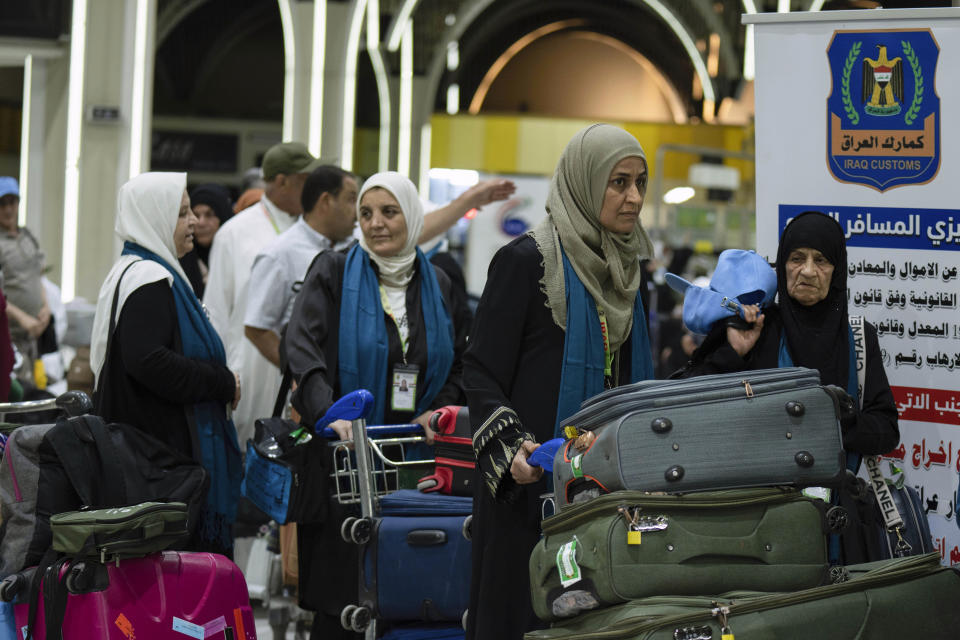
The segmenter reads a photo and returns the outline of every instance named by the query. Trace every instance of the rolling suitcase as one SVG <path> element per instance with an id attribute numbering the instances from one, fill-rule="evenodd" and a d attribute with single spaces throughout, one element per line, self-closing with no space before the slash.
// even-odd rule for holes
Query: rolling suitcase
<path id="1" fill-rule="evenodd" d="M 110 585 L 104 590 L 69 594 L 66 599 L 62 629 L 64 640 L 84 640 L 90 638 L 106 640 L 158 640 L 183 637 L 256 640 L 256 630 L 243 576 L 239 569 L 225 557 L 209 553 L 164 552 L 105 564 Z M 33 638 L 40 640 L 47 638 L 44 605 L 41 598 Z M 15 609 L 17 629 L 24 629 L 28 626 L 29 604 L 16 604 Z"/>
<path id="2" fill-rule="evenodd" d="M 436 494 L 425 494 L 411 490 L 402 490 L 384 496 L 381 500 L 380 517 L 375 518 L 370 543 L 362 548 L 364 575 L 373 579 L 361 579 L 360 592 L 374 604 L 374 616 L 385 621 L 460 621 L 468 606 L 471 558 L 471 545 L 469 539 L 469 522 L 473 500 Z"/>
<path id="3" fill-rule="evenodd" d="M 835 391 L 820 385 L 818 371 L 801 368 L 781 368 L 667 381 L 646 381 L 611 390 L 586 401 L 581 411 L 562 422 L 578 429 L 594 431 L 596 438 L 585 451 L 578 451 L 572 439 L 558 450 L 553 465 L 556 506 L 563 509 L 581 492 L 587 497 L 623 489 L 680 492 L 777 485 L 810 486 L 837 486 L 846 475 Z"/>
<path id="4" fill-rule="evenodd" d="M 760 488 L 672 495 L 622 491 L 603 496 L 586 503 L 575 505 L 543 521 L 543 536 L 529 558 L 531 597 L 536 616 L 548 621 L 575 615 L 584 610 L 660 594 L 693 595 L 743 589 L 762 591 L 791 591 L 820 585 L 828 581 L 827 542 L 828 523 L 842 524 L 843 518 L 831 517 L 840 512 L 820 500 L 808 498 L 793 489 Z"/>
<path id="5" fill-rule="evenodd" d="M 439 492 L 451 495 L 473 497 L 473 479 L 476 467 L 476 459 L 472 442 L 472 431 L 467 407 L 459 406 L 446 406 L 434 412 L 430 420 L 431 427 L 436 431 L 434 446 L 435 467 L 433 474 L 421 478 L 417 488 L 424 492 Z"/>
<path id="6" fill-rule="evenodd" d="M 642 599 L 602 610 L 587 613 L 547 629 L 527 633 L 524 640 L 592 640 L 602 638 L 622 640 L 697 640 L 729 638 L 757 640 L 896 640 L 907 638 L 942 640 L 956 638 L 960 622 L 960 576 L 956 569 L 940 567 L 938 553 L 850 567 L 847 581 L 790 593 L 737 592 L 711 596 L 661 596 Z"/>

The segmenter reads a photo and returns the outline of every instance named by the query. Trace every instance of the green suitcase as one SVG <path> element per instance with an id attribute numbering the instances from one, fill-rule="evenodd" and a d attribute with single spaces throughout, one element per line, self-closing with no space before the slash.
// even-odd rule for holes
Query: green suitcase
<path id="1" fill-rule="evenodd" d="M 827 536 L 829 525 L 842 511 L 832 510 L 822 501 L 805 497 L 796 489 L 758 488 L 677 495 L 619 491 L 570 507 L 543 521 L 543 536 L 530 557 L 531 598 L 536 616 L 548 621 L 575 615 L 581 611 L 660 594 L 691 595 L 723 593 L 737 588 L 758 591 L 791 591 L 820 585 L 828 581 Z"/>
<path id="2" fill-rule="evenodd" d="M 714 597 L 694 597 L 662 596 L 633 601 L 603 610 L 588 612 L 547 629 L 526 633 L 525 640 L 731 640 L 903 640 L 909 639 L 942 640 L 957 638 L 960 627 L 960 574 L 956 569 L 940 567 L 938 554 L 927 554 L 850 567 L 850 580 L 791 593 L 734 592 Z"/>

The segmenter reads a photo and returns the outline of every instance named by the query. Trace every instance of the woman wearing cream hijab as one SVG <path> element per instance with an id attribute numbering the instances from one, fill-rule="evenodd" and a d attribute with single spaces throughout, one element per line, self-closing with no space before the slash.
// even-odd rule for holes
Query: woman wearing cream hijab
<path id="1" fill-rule="evenodd" d="M 358 196 L 358 220 L 362 239 L 346 254 L 326 250 L 315 259 L 297 296 L 282 348 L 298 386 L 291 399 L 306 425 L 313 425 L 340 396 L 361 387 L 373 392 L 375 404 L 368 424 L 421 423 L 432 438 L 426 422 L 434 409 L 450 404 L 463 404 L 461 354 L 465 348 L 469 310 L 444 273 L 435 270 L 416 245 L 423 225 L 423 209 L 414 184 L 396 172 L 381 172 L 367 179 Z M 316 611 L 311 638 L 356 637 L 342 629 L 338 616 L 345 605 L 356 602 L 357 545 L 344 543 L 338 531 L 343 518 L 360 512 L 330 499 L 328 517 L 323 524 L 299 524 L 301 601 Z M 336 421 L 331 425 L 341 438 L 352 438 L 349 421 Z M 320 465 L 332 465 L 329 449 L 321 444 Z"/>
<path id="2" fill-rule="evenodd" d="M 643 308 L 638 293 L 641 276 L 639 260 L 652 254 L 652 246 L 638 219 L 646 190 L 647 169 L 644 151 L 630 134 L 614 126 L 597 124 L 578 132 L 565 148 L 550 184 L 546 219 L 532 231 L 501 249 L 492 261 L 464 364 L 464 376 L 480 477 L 476 485 L 473 532 L 473 571 L 467 638 L 487 640 L 520 639 L 524 632 L 539 625 L 531 609 L 527 564 L 529 555 L 539 538 L 539 495 L 548 490 L 540 469 L 525 464 L 530 452 L 559 433 L 563 419 L 575 413 L 582 401 L 608 388 L 652 377 L 653 369 Z"/>

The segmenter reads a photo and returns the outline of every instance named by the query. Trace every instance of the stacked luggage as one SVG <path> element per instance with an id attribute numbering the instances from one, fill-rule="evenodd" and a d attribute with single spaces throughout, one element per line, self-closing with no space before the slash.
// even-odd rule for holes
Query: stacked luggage
<path id="1" fill-rule="evenodd" d="M 255 640 L 256 632 L 242 574 L 229 559 L 215 554 L 169 552 L 185 542 L 193 528 L 208 482 L 205 469 L 140 431 L 124 425 L 106 424 L 99 417 L 86 415 L 92 404 L 84 393 L 70 392 L 39 407 L 37 402 L 0 405 L 3 414 L 50 409 L 69 415 L 55 424 L 1 427 L 9 433 L 0 467 L 0 634 L 2 640 L 109 638 L 125 639 L 171 637 L 174 632 L 200 637 L 221 637 L 236 640 Z"/>
<path id="2" fill-rule="evenodd" d="M 472 498 L 463 495 L 470 487 L 460 478 L 464 467 L 455 460 L 462 445 L 456 426 L 459 408 L 446 408 L 434 415 L 433 424 L 438 433 L 438 460 L 406 460 L 405 451 L 423 441 L 419 425 L 366 426 L 361 398 L 370 394 L 360 390 L 343 397 L 320 422 L 325 424 L 341 418 L 353 420 L 353 442 L 336 441 L 329 444 L 334 448 L 334 471 L 330 480 L 337 500 L 342 504 L 359 503 L 360 517 L 346 517 L 341 526 L 342 539 L 359 547 L 359 590 L 357 603 L 346 606 L 340 614 L 343 628 L 364 634 L 366 638 L 462 638 L 462 620 L 468 606 L 471 556 L 470 529 Z M 402 469 L 422 469 L 431 464 L 435 467 L 429 492 L 399 488 Z M 357 407 L 357 411 L 342 412 L 348 406 Z M 460 426 L 467 417 L 464 409 Z"/>
<path id="3" fill-rule="evenodd" d="M 960 598 L 960 576 L 939 566 L 939 556 L 916 555 L 872 565 L 830 568 L 829 539 L 843 530 L 851 515 L 842 507 L 813 496 L 812 486 L 842 492 L 856 486 L 854 476 L 846 470 L 838 414 L 845 394 L 837 388 L 820 386 L 816 370 L 785 368 L 671 381 L 649 381 L 609 391 L 585 402 L 580 412 L 565 421 L 567 437 L 552 460 L 556 514 L 543 520 L 543 536 L 530 558 L 531 597 L 535 613 L 553 628 L 528 634 L 529 639 L 564 638 L 724 638 L 849 638 L 917 637 L 911 633 L 889 634 L 888 629 L 915 630 L 925 611 L 960 617 L 955 608 L 935 601 Z M 901 605 L 923 599 L 930 588 L 944 592 L 905 615 Z"/>

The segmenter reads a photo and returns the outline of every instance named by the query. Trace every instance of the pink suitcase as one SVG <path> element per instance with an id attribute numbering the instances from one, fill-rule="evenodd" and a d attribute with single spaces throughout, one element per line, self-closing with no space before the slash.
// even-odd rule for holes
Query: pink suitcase
<path id="1" fill-rule="evenodd" d="M 177 639 L 256 640 L 255 624 L 245 581 L 240 569 L 224 556 L 210 553 L 182 553 L 166 551 L 141 558 L 121 560 L 118 567 L 114 562 L 108 565 L 110 585 L 106 591 L 68 596 L 63 626 L 63 640 L 159 640 Z M 24 596 L 14 609 L 19 640 L 23 640 L 27 630 L 29 607 Z M 33 636 L 38 640 L 46 640 L 42 597 Z"/>

